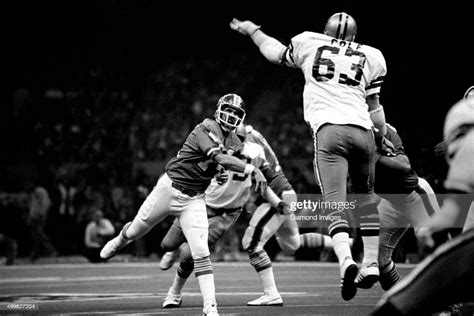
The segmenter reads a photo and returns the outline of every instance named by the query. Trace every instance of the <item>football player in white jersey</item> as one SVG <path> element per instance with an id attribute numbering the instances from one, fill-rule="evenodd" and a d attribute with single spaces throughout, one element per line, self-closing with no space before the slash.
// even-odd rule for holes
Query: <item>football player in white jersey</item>
<path id="1" fill-rule="evenodd" d="M 456 237 L 440 245 L 403 279 L 386 293 L 377 304 L 371 315 L 430 315 L 445 309 L 450 305 L 455 304 L 474 301 L 474 292 L 472 286 L 474 279 L 474 229 L 468 229 Z M 447 159 L 449 166 L 448 174 L 444 183 L 447 193 L 439 212 L 434 214 L 423 226 L 418 232 L 418 235 L 428 247 L 435 247 L 436 235 L 454 227 L 463 227 L 470 206 L 473 201 L 474 193 L 474 98 L 468 96 L 469 89 L 463 99 L 454 104 L 447 114 L 444 125 L 444 140 L 447 146 Z"/>
<path id="2" fill-rule="evenodd" d="M 305 79 L 303 95 L 304 119 L 311 128 L 314 140 L 315 152 L 314 165 L 315 175 L 325 201 L 339 203 L 347 201 L 346 182 L 349 173 L 358 202 L 358 216 L 364 248 L 364 255 L 360 271 L 352 257 L 349 238 L 349 221 L 344 211 L 327 210 L 326 214 L 338 219 L 330 223 L 328 228 L 340 266 L 341 286 L 341 295 L 344 300 L 350 300 L 355 296 L 357 289 L 355 282 L 358 272 L 361 287 L 370 287 L 379 279 L 379 272 L 377 260 L 378 252 L 379 221 L 373 185 L 375 162 L 375 147 L 383 148 L 383 137 L 386 131 L 384 110 L 379 101 L 379 94 L 386 72 L 386 64 L 382 53 L 376 48 L 354 42 L 357 31 L 356 21 L 347 13 L 336 13 L 328 19 L 323 33 L 304 32 L 292 38 L 289 47 L 284 45 L 279 41 L 267 35 L 254 22 L 235 19 L 230 22 L 230 28 L 250 37 L 265 58 L 273 63 L 301 69 Z"/>

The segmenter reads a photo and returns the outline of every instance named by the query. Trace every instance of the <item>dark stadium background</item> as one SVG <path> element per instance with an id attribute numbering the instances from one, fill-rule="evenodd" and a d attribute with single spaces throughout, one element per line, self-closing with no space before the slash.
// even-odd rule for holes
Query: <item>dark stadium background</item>
<path id="1" fill-rule="evenodd" d="M 278 135 L 278 126 L 265 129 L 265 136 L 273 141 L 279 155 L 280 146 L 290 142 L 288 152 L 281 154 L 283 167 L 287 167 L 292 181 L 307 181 L 302 190 L 314 190 L 310 155 L 300 156 L 297 149 L 291 147 L 292 138 L 285 138 L 294 128 L 311 140 L 302 119 L 300 98 L 303 79 L 299 71 L 269 64 L 260 54 L 250 40 L 230 30 L 227 23 L 234 17 L 251 20 L 262 25 L 262 30 L 285 43 L 293 36 L 305 30 L 322 31 L 327 18 L 335 12 L 344 11 L 352 15 L 358 23 L 359 31 L 356 41 L 379 48 L 386 58 L 388 73 L 380 95 L 388 121 L 397 128 L 405 143 L 406 150 L 419 174 L 435 182 L 438 167 L 434 154 L 434 146 L 441 140 L 444 116 L 451 105 L 462 96 L 467 87 L 474 84 L 472 56 L 472 22 L 466 3 L 446 2 L 424 4 L 413 1 L 365 1 L 243 2 L 237 1 L 216 3 L 173 1 L 7 1 L 1 3 L 2 85 L 0 98 L 1 186 L 2 191 L 17 192 L 31 178 L 51 182 L 55 171 L 63 165 L 86 164 L 91 163 L 68 153 L 68 159 L 38 154 L 41 137 L 35 127 L 38 121 L 54 124 L 61 121 L 61 115 L 68 112 L 62 103 L 49 104 L 44 95 L 50 89 L 68 90 L 90 87 L 99 91 L 127 91 L 133 101 L 135 114 L 145 107 L 152 107 L 162 115 L 154 124 L 163 124 L 164 111 L 150 94 L 154 91 L 154 77 L 172 64 L 194 72 L 193 65 L 223 64 L 228 68 L 210 67 L 211 71 L 185 74 L 193 81 L 185 86 L 203 85 L 211 76 L 214 83 L 223 74 L 231 78 L 230 82 L 239 82 L 239 91 L 247 102 L 249 109 L 248 122 L 263 127 L 270 117 L 289 116 L 290 131 L 286 134 Z M 116 150 L 116 160 L 106 160 L 98 181 L 107 181 L 110 169 L 124 183 L 133 178 L 119 175 L 132 173 L 133 167 L 140 162 L 148 169 L 150 160 L 152 173 L 159 175 L 161 164 L 174 154 L 178 144 L 152 159 L 138 159 L 133 152 L 119 147 L 127 146 L 126 141 L 104 146 Z M 227 93 L 232 87 L 215 85 L 217 91 L 207 91 L 217 95 Z M 215 104 L 211 95 L 202 106 L 212 113 Z M 185 92 L 184 101 L 191 105 L 198 96 Z M 122 126 L 112 125 L 108 133 L 120 135 Z M 107 114 L 114 114 L 113 106 L 104 112 L 100 122 L 107 122 Z M 304 170 L 293 168 L 294 161 L 304 161 Z M 181 115 L 166 119 L 179 121 L 188 114 L 185 110 Z M 94 117 L 86 117 L 84 124 L 94 125 Z M 284 97 L 275 97 L 274 92 L 282 90 Z M 96 168 L 89 173 L 97 176 Z M 172 88 L 175 83 L 171 80 L 168 84 Z M 279 106 L 271 105 L 276 99 Z M 89 80 L 98 77 L 97 83 Z"/>

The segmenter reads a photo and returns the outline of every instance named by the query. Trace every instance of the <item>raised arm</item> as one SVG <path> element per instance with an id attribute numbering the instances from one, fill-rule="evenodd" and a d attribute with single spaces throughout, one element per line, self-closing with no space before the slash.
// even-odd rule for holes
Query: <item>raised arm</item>
<path id="1" fill-rule="evenodd" d="M 284 54 L 287 48 L 280 42 L 276 39 L 272 37 L 267 35 L 262 31 L 261 32 L 260 26 L 258 26 L 251 21 L 241 21 L 235 18 L 230 22 L 230 28 L 242 34 L 250 37 L 254 43 L 259 49 L 263 56 L 269 61 L 276 64 L 280 64 L 284 58 Z"/>

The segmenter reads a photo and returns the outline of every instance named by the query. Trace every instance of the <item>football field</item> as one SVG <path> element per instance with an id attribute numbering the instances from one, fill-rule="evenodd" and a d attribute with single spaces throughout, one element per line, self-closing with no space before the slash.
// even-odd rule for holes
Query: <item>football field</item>
<path id="1" fill-rule="evenodd" d="M 110 314 L 114 315 L 127 314 L 154 315 L 201 315 L 202 303 L 197 281 L 194 275 L 188 280 L 183 293 L 183 303 L 180 309 L 162 309 L 161 305 L 175 273 L 176 266 L 167 271 L 161 271 L 158 266 L 158 262 L 134 262 L 128 263 L 110 262 L 102 264 L 43 264 L 10 266 L 0 267 L 0 314 L 23 311 L 14 308 L 31 308 L 38 314 L 97 315 Z M 346 302 L 340 296 L 338 267 L 336 263 L 298 262 L 278 262 L 273 264 L 277 285 L 284 301 L 284 307 L 247 307 L 246 302 L 262 295 L 262 288 L 255 272 L 248 262 L 224 263 L 214 263 L 217 297 L 220 315 L 367 315 L 383 293 L 378 283 L 370 290 L 359 290 L 354 300 Z M 402 275 L 406 275 L 413 265 L 400 265 L 399 270 Z"/>

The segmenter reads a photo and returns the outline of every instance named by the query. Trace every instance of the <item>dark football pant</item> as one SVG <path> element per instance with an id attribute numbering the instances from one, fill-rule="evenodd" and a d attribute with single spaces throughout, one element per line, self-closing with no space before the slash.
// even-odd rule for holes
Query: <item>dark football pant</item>
<path id="1" fill-rule="evenodd" d="M 474 229 L 471 229 L 440 246 L 420 263 L 404 278 L 384 295 L 376 306 L 372 314 L 385 316 L 396 315 L 429 315 L 446 309 L 449 305 L 474 301 L 474 292 L 471 287 L 474 282 Z"/>

